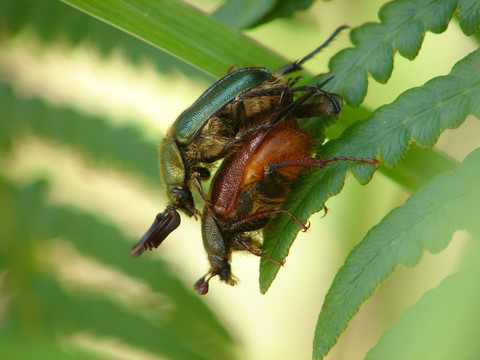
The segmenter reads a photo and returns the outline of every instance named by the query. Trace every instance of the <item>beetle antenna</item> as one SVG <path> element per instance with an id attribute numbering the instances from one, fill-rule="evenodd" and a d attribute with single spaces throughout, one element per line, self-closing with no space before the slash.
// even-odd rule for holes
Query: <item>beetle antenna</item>
<path id="1" fill-rule="evenodd" d="M 345 25 L 342 25 L 335 30 L 325 42 L 308 54 L 301 59 L 294 62 L 286 65 L 281 68 L 274 73 L 277 74 L 285 74 L 302 69 L 302 64 L 309 60 L 327 46 L 340 32 L 349 27 Z"/>
<path id="2" fill-rule="evenodd" d="M 346 25 L 342 25 L 335 30 L 326 41 L 310 53 L 303 57 L 303 58 L 296 62 L 298 66 L 301 66 L 305 62 L 321 51 L 323 49 L 330 44 L 330 43 L 340 32 L 349 27 Z"/>
<path id="3" fill-rule="evenodd" d="M 329 77 L 319 84 L 316 85 L 316 87 L 320 89 L 326 85 L 328 83 L 335 77 L 333 75 Z"/>

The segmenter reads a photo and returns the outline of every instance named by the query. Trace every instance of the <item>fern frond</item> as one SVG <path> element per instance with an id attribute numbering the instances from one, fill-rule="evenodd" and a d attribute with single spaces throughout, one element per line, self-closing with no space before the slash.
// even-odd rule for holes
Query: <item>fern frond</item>
<path id="1" fill-rule="evenodd" d="M 480 62 L 480 50 L 476 50 L 455 65 L 450 74 L 432 79 L 423 86 L 408 90 L 397 98 L 393 103 L 380 107 L 367 119 L 359 121 L 346 130 L 339 139 L 330 141 L 320 150 L 319 157 L 324 158 L 341 155 L 369 158 L 376 157 L 384 162 L 386 166 L 393 167 L 403 158 L 410 142 L 414 142 L 424 147 L 432 147 L 443 130 L 459 127 L 470 113 L 480 118 L 480 70 L 477 66 Z M 349 168 L 360 183 L 368 183 L 373 173 L 372 165 L 337 163 L 323 170 L 313 170 L 307 174 L 294 186 L 293 194 L 285 206 L 302 220 L 306 220 L 308 216 L 320 210 L 328 198 L 339 193 L 343 186 L 346 173 Z M 264 248 L 272 257 L 281 259 L 286 257 L 299 229 L 288 218 L 279 216 L 272 223 L 265 235 Z M 262 259 L 260 269 L 260 285 L 262 293 L 267 290 L 279 270 L 279 266 Z"/>
<path id="2" fill-rule="evenodd" d="M 448 245 L 455 231 L 475 224 L 480 214 L 480 149 L 476 149 L 456 169 L 438 176 L 409 198 L 404 205 L 393 210 L 377 225 L 371 229 L 365 237 L 351 252 L 337 274 L 327 294 L 318 321 L 314 338 L 314 358 L 322 358 L 334 344 L 362 303 L 368 299 L 379 284 L 392 273 L 399 264 L 410 267 L 418 264 L 425 248 L 432 253 L 438 253 Z"/>
<path id="3" fill-rule="evenodd" d="M 426 32 L 440 33 L 445 31 L 454 13 L 458 8 L 462 29 L 469 35 L 479 30 L 480 7 L 478 1 L 464 0 L 395 0 L 384 5 L 379 12 L 380 23 L 367 23 L 351 30 L 351 40 L 355 47 L 345 49 L 336 54 L 330 61 L 329 66 L 335 81 L 330 90 L 342 95 L 349 104 L 357 106 L 362 102 L 366 94 L 368 83 L 367 76 L 369 72 L 377 82 L 386 83 L 390 77 L 393 70 L 393 58 L 396 51 L 406 58 L 412 60 L 417 56 Z"/>

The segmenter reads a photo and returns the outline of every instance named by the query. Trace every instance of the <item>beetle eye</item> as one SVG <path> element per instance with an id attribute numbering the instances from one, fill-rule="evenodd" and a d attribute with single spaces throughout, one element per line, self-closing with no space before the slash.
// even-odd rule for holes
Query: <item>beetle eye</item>
<path id="1" fill-rule="evenodd" d="M 173 188 L 171 191 L 176 201 L 181 201 L 186 199 L 191 198 L 191 192 L 182 188 Z"/>

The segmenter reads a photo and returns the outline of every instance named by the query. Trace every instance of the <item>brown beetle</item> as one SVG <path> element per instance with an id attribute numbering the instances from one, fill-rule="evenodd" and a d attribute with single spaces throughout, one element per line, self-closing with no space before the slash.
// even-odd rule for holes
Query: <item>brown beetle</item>
<path id="1" fill-rule="evenodd" d="M 311 140 L 309 134 L 300 128 L 294 113 L 288 113 L 270 127 L 261 128 L 248 134 L 239 148 L 227 156 L 213 178 L 207 204 L 204 208 L 202 223 L 202 235 L 210 266 L 208 273 L 196 282 L 195 289 L 201 294 L 207 294 L 209 280 L 217 274 L 222 281 L 234 286 L 236 282 L 231 273 L 230 261 L 232 252 L 242 250 L 266 258 L 279 264 L 283 262 L 267 257 L 261 250 L 261 243 L 248 232 L 259 230 L 266 226 L 272 217 L 280 213 L 285 213 L 298 223 L 305 232 L 308 228 L 292 214 L 281 208 L 289 193 L 290 186 L 304 167 L 323 167 L 329 162 L 349 160 L 369 163 L 378 166 L 377 160 L 371 159 L 339 156 L 326 159 L 311 158 Z"/>

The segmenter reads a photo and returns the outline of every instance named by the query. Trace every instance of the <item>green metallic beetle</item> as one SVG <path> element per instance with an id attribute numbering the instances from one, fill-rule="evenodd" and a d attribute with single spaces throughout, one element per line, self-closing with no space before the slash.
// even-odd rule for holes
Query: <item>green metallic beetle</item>
<path id="1" fill-rule="evenodd" d="M 193 180 L 198 190 L 202 193 L 200 181 L 208 179 L 210 175 L 207 165 L 223 157 L 228 147 L 232 142 L 242 127 L 250 127 L 249 120 L 254 118 L 262 112 L 268 112 L 281 93 L 275 96 L 270 92 L 263 95 L 255 95 L 260 91 L 281 88 L 281 80 L 273 76 L 267 68 L 248 67 L 234 71 L 223 77 L 206 90 L 194 104 L 180 115 L 169 130 L 166 136 L 162 141 L 159 148 L 160 166 L 162 177 L 167 187 L 167 193 L 172 203 L 177 208 L 182 210 L 190 216 L 196 213 L 192 197 L 189 189 Z M 239 98 L 253 92 L 253 96 Z M 260 96 L 264 100 L 260 106 Z"/>
<path id="2" fill-rule="evenodd" d="M 158 247 L 165 238 L 180 225 L 180 216 L 176 209 L 183 211 L 189 216 L 200 215 L 200 211 L 196 209 L 190 188 L 193 185 L 208 204 L 201 182 L 210 178 L 210 168 L 214 162 L 224 157 L 239 145 L 243 137 L 260 128 L 272 126 L 274 119 L 281 118 L 280 113 L 293 110 L 293 115 L 300 118 L 322 115 L 326 99 L 332 103 L 339 113 L 340 107 L 332 96 L 318 87 L 305 86 L 292 87 L 298 79 L 286 79 L 284 75 L 301 69 L 301 65 L 327 45 L 346 26 L 341 26 L 333 33 L 326 42 L 300 60 L 287 65 L 273 73 L 263 67 L 247 67 L 230 72 L 212 85 L 186 110 L 174 122 L 159 147 L 159 159 L 162 178 L 167 186 L 167 194 L 171 202 L 164 212 L 158 214 L 153 224 L 130 252 L 133 257 L 140 255 L 144 250 Z M 317 96 L 312 97 L 313 101 L 289 110 L 296 92 L 314 92 Z"/>

